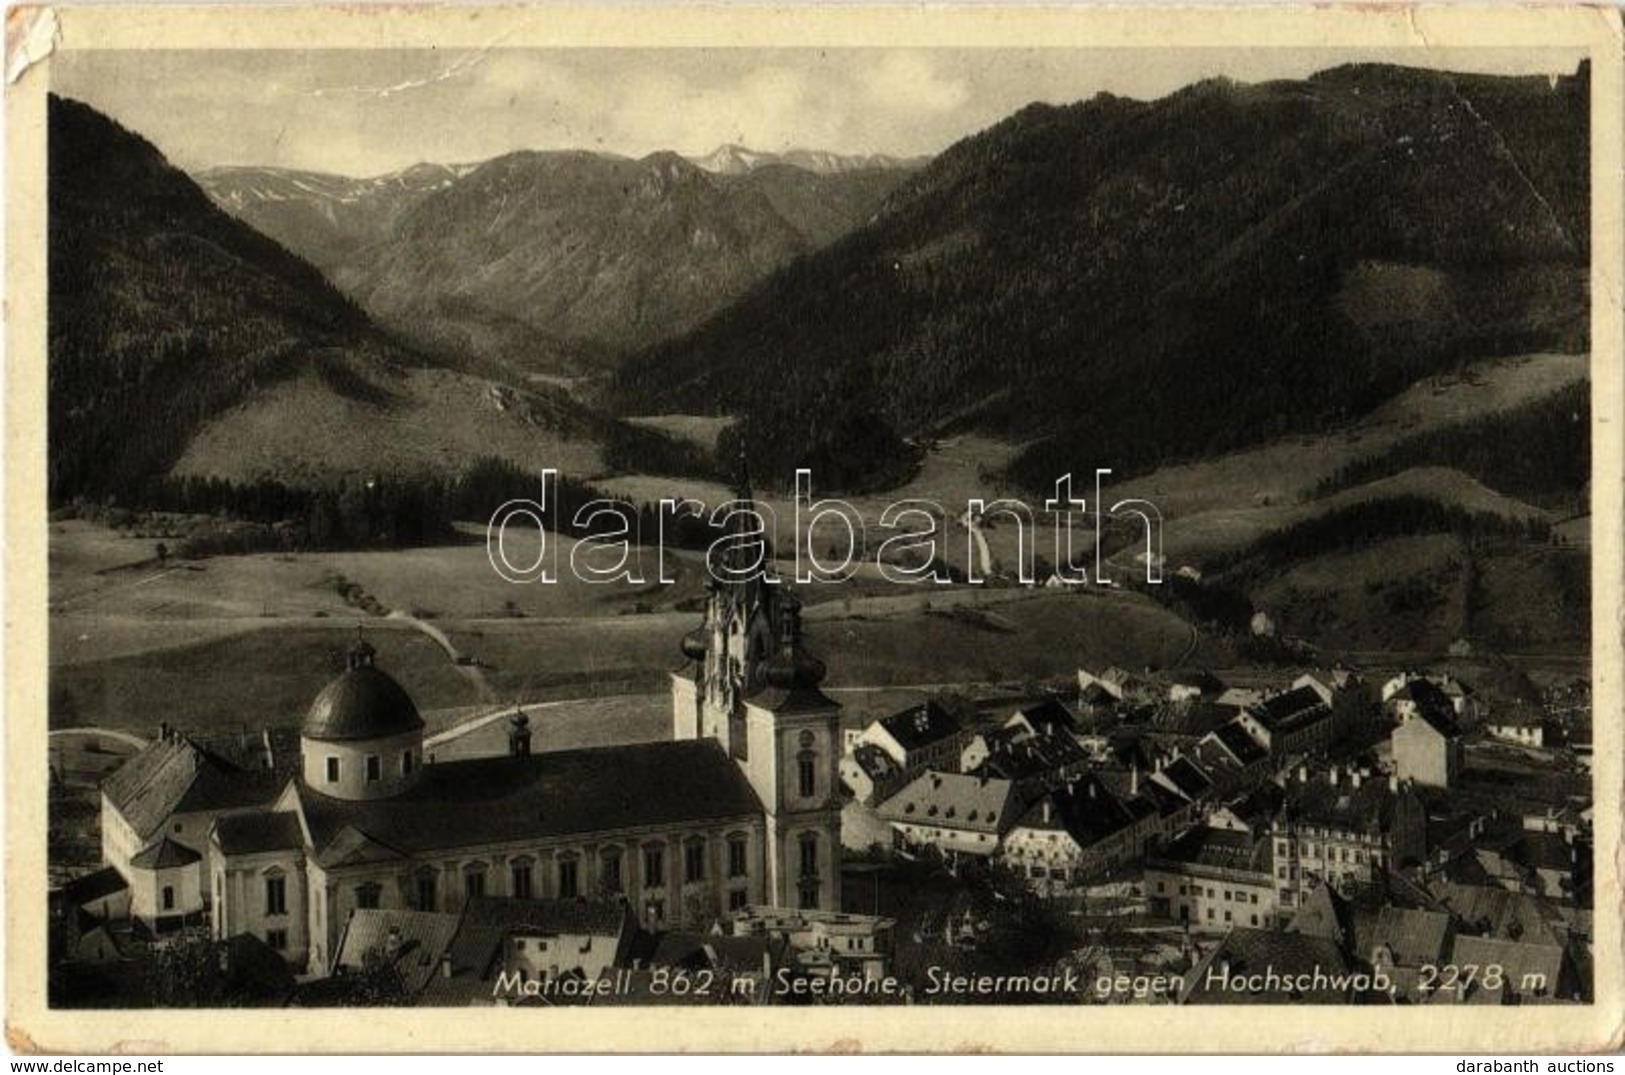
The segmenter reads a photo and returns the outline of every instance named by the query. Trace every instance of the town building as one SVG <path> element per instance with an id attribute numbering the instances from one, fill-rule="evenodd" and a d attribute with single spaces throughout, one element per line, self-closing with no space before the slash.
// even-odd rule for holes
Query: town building
<path id="1" fill-rule="evenodd" d="M 879 818 L 891 826 L 897 845 L 906 848 L 932 847 L 946 853 L 990 857 L 997 852 L 1003 835 L 1016 823 L 1021 805 L 1011 780 L 959 773 L 927 771 L 878 807 Z"/>
<path id="2" fill-rule="evenodd" d="M 1267 834 L 1256 837 L 1245 831 L 1200 826 L 1147 857 L 1142 885 L 1151 915 L 1190 925 L 1191 929 L 1228 930 L 1236 926 L 1267 927 L 1275 923 L 1276 893 L 1270 839 Z"/>
<path id="3" fill-rule="evenodd" d="M 852 753 L 864 745 L 872 745 L 889 757 L 897 768 L 902 782 L 911 780 L 928 769 L 948 771 L 958 767 L 961 754 L 970 737 L 959 720 L 940 703 L 932 699 L 871 723 L 856 737 L 849 749 Z"/>
<path id="4" fill-rule="evenodd" d="M 1400 780 L 1433 787 L 1448 788 L 1457 782 L 1464 765 L 1462 735 L 1449 706 L 1430 700 L 1415 704 L 1391 734 L 1391 745 L 1396 774 Z"/>

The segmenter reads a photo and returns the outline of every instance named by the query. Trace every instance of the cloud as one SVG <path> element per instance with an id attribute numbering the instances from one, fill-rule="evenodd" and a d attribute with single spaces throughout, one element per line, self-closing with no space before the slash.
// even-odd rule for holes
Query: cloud
<path id="1" fill-rule="evenodd" d="M 880 107 L 909 111 L 922 110 L 940 113 L 954 111 L 970 101 L 971 87 L 967 80 L 943 76 L 931 58 L 925 52 L 890 52 L 868 70 L 863 79 L 863 90 L 870 102 Z"/>

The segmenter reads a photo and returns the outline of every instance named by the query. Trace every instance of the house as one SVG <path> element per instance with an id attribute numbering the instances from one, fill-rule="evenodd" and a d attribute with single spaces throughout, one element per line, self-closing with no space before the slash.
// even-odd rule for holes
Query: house
<path id="1" fill-rule="evenodd" d="M 1419 693 L 1434 699 L 1442 699 L 1459 721 L 1471 721 L 1479 715 L 1480 709 L 1476 695 L 1468 685 L 1447 674 L 1426 675 L 1413 671 L 1404 671 L 1384 682 L 1380 691 L 1380 700 L 1384 708 L 1397 717 L 1417 700 L 1418 691 L 1410 689 L 1416 684 L 1426 684 Z"/>
<path id="2" fill-rule="evenodd" d="M 53 962 L 106 963 L 125 958 L 130 947 L 131 894 L 129 885 L 117 870 L 109 866 L 74 879 L 50 893 L 49 902 L 51 916 L 49 940 Z"/>
<path id="3" fill-rule="evenodd" d="M 1001 856 L 1008 865 L 1045 890 L 1108 876 L 1142 859 L 1146 848 L 1161 837 L 1161 815 L 1156 805 L 1144 796 L 1126 797 L 1113 793 L 1097 775 L 1091 774 L 1068 786 L 1052 791 L 1027 808 L 1005 838 Z"/>
<path id="4" fill-rule="evenodd" d="M 858 741 L 840 758 L 839 771 L 841 781 L 858 802 L 877 803 L 895 793 L 907 780 L 903 768 L 879 746 L 869 742 Z"/>
<path id="5" fill-rule="evenodd" d="M 1163 692 L 1149 679 L 1135 674 L 1116 666 L 1110 666 L 1097 675 L 1082 668 L 1077 669 L 1077 682 L 1080 696 L 1088 694 L 1095 686 L 1115 703 L 1143 704 L 1155 701 Z"/>
<path id="6" fill-rule="evenodd" d="M 1496 739 L 1526 747 L 1542 748 L 1550 745 L 1549 739 L 1556 740 L 1556 736 L 1549 735 L 1548 721 L 1541 713 L 1525 708 L 1512 708 L 1486 720 L 1483 726 L 1485 733 Z"/>
<path id="7" fill-rule="evenodd" d="M 1229 930 L 1235 926 L 1266 927 L 1273 923 L 1276 911 L 1271 842 L 1267 834 L 1255 838 L 1250 832 L 1198 826 L 1145 860 L 1144 891 L 1151 915 L 1189 925 L 1192 929 Z"/>
<path id="8" fill-rule="evenodd" d="M 1183 669 L 1165 673 L 1159 677 L 1166 688 L 1166 701 L 1176 703 L 1218 699 L 1225 691 L 1225 685 L 1207 669 Z"/>
<path id="9" fill-rule="evenodd" d="M 901 781 L 911 780 L 927 769 L 943 771 L 956 768 L 969 736 L 958 719 L 936 700 L 929 700 L 869 724 L 859 736 L 858 742 L 872 744 L 889 756 L 901 771 Z"/>
<path id="10" fill-rule="evenodd" d="M 139 751 L 105 780 L 101 787 L 101 827 L 102 859 L 132 882 L 131 860 L 163 838 L 200 855 L 207 850 L 209 829 L 219 817 L 264 808 L 276 798 L 289 775 L 289 767 L 244 767 L 177 730 L 163 724 L 159 737 Z"/>
<path id="11" fill-rule="evenodd" d="M 858 976 L 872 980 L 884 977 L 888 971 L 893 950 L 894 920 L 878 916 L 824 911 L 804 911 L 781 908 L 752 906 L 730 916 L 729 923 L 733 937 L 765 937 L 785 940 L 796 955 L 796 963 L 804 973 L 819 975 L 837 974 Z"/>
<path id="12" fill-rule="evenodd" d="M 1464 764 L 1462 736 L 1451 710 L 1435 701 L 1418 702 L 1391 734 L 1390 739 L 1396 774 L 1402 780 L 1426 786 L 1448 788 L 1458 780 Z"/>
<path id="13" fill-rule="evenodd" d="M 1267 745 L 1268 735 L 1252 718 L 1243 715 L 1233 719 L 1206 734 L 1197 744 L 1193 753 L 1213 779 L 1216 787 L 1229 791 L 1255 785 L 1270 773 L 1270 752 Z"/>
<path id="14" fill-rule="evenodd" d="M 1179 997 L 1180 1004 L 1346 1004 L 1356 998 L 1349 963 L 1338 946 L 1330 940 L 1306 933 L 1238 926 L 1186 973 Z"/>
<path id="15" fill-rule="evenodd" d="M 339 975 L 359 974 L 378 966 L 391 966 L 399 976 L 405 996 L 413 998 L 420 996 L 434 976 L 443 973 L 443 959 L 461 923 L 460 914 L 399 909 L 360 908 L 352 912 L 345 926 L 333 963 L 333 973 Z"/>
<path id="16" fill-rule="evenodd" d="M 1222 691 L 1214 700 L 1214 704 L 1229 709 L 1240 711 L 1249 709 L 1264 700 L 1264 691 L 1260 689 L 1231 686 Z"/>
<path id="17" fill-rule="evenodd" d="M 1020 709 L 1006 721 L 1005 727 L 1023 730 L 1027 735 L 1047 737 L 1057 735 L 1075 736 L 1083 730 L 1077 716 L 1065 705 L 1057 699 L 1050 698 Z"/>
<path id="18" fill-rule="evenodd" d="M 536 998 L 585 1000 L 588 983 L 597 983 L 607 971 L 624 965 L 637 927 L 627 906 L 610 901 L 473 896 L 464 903 L 455 933 L 446 944 L 436 973 L 429 976 L 422 992 L 422 1004 L 433 1006 L 464 1006 L 472 1004 L 513 1004 Z"/>
<path id="19" fill-rule="evenodd" d="M 878 807 L 878 816 L 892 827 L 897 843 L 904 848 L 934 847 L 943 852 L 989 857 L 995 854 L 1005 833 L 1016 823 L 1019 805 L 1013 780 L 948 772 L 926 771 Z"/>
<path id="20" fill-rule="evenodd" d="M 130 859 L 127 867 L 130 886 L 130 916 L 153 934 L 167 933 L 202 922 L 204 912 L 202 855 L 164 835 L 156 842 Z"/>
<path id="21" fill-rule="evenodd" d="M 1318 882 L 1347 887 L 1369 884 L 1382 873 L 1425 858 L 1427 851 L 1427 808 L 1412 789 L 1336 766 L 1312 774 L 1305 764 L 1285 785 L 1286 804 L 1272 825 L 1278 906 L 1283 915 L 1292 915 L 1304 897 Z"/>
<path id="22" fill-rule="evenodd" d="M 765 934 L 733 936 L 716 927 L 706 932 L 675 931 L 661 934 L 652 951 L 645 958 L 633 957 L 634 968 L 646 964 L 657 977 L 649 982 L 647 991 L 638 990 L 643 1003 L 672 1004 L 737 1003 L 741 997 L 758 1004 L 773 1003 L 777 974 L 795 966 L 796 953 L 787 938 Z M 614 994 L 593 996 L 592 1004 L 617 1003 L 627 981 L 641 986 L 642 969 L 614 972 L 617 986 Z M 708 978 L 710 987 L 703 995 L 674 996 L 670 982 L 677 980 L 698 985 Z M 656 984 L 660 980 L 667 983 L 663 990 Z"/>
<path id="23" fill-rule="evenodd" d="M 1455 711 L 1450 698 L 1431 680 L 1419 676 L 1411 675 L 1392 680 L 1384 686 L 1383 707 L 1395 724 L 1403 724 L 1424 711 L 1432 712 L 1454 723 Z"/>
<path id="24" fill-rule="evenodd" d="M 1340 731 L 1331 703 L 1314 684 L 1305 684 L 1268 697 L 1250 708 L 1246 713 L 1255 723 L 1246 726 L 1255 736 L 1266 742 L 1272 756 L 1276 758 L 1324 751 L 1332 745 Z"/>
<path id="25" fill-rule="evenodd" d="M 1436 978 L 1438 968 L 1446 963 L 1454 938 L 1454 923 L 1449 913 L 1418 908 L 1384 905 L 1368 907 L 1356 907 L 1352 915 L 1353 935 L 1351 942 L 1357 960 L 1386 977 L 1393 985 L 1396 998 L 1412 1002 L 1423 999 L 1426 987 Z"/>
<path id="26" fill-rule="evenodd" d="M 1058 729 L 1042 734 L 1029 733 L 1025 724 L 1014 724 L 977 739 L 964 753 L 963 760 L 968 761 L 981 754 L 979 763 L 967 772 L 1009 780 L 1016 784 L 1018 797 L 1025 801 L 1033 801 L 1039 794 L 1076 778 L 1091 765 L 1091 757 L 1068 732 Z M 975 750 L 978 742 L 984 745 L 982 752 Z"/>
<path id="27" fill-rule="evenodd" d="M 1497 1004 L 1532 1004 L 1582 1000 L 1582 989 L 1571 958 L 1563 945 L 1549 942 L 1462 934 L 1456 937 L 1451 952 L 1451 963 L 1458 966 L 1472 965 L 1481 968 L 1495 968 L 1499 973 L 1488 974 L 1481 972 L 1473 982 L 1457 984 L 1449 1000 Z"/>

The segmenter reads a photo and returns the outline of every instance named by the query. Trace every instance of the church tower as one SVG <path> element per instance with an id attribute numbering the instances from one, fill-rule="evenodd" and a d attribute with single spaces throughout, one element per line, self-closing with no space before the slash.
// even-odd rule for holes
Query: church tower
<path id="1" fill-rule="evenodd" d="M 742 459 L 735 499 L 736 512 L 730 517 L 728 538 L 717 563 L 708 563 L 709 575 L 703 624 L 683 638 L 682 652 L 694 666 L 672 674 L 674 739 L 714 738 L 736 758 L 743 749 L 740 700 L 763 688 L 765 671 L 779 634 L 779 588 L 770 580 L 772 551 L 767 533 L 758 531 L 760 516 L 755 514 L 754 494 Z M 750 571 L 750 566 L 759 562 L 759 570 Z"/>
<path id="2" fill-rule="evenodd" d="M 690 663 L 672 675 L 673 733 L 676 739 L 713 738 L 736 761 L 762 804 L 766 818 L 766 897 L 775 906 L 839 911 L 840 824 L 839 761 L 839 705 L 819 690 L 826 666 L 804 650 L 799 601 L 767 576 L 772 553 L 765 534 L 752 537 L 755 519 L 733 515 L 724 563 L 745 567 L 761 558 L 762 571 L 744 580 L 712 567 L 703 622 L 683 639 L 682 651 Z M 742 465 L 736 498 L 742 508 L 753 508 L 753 495 Z"/>

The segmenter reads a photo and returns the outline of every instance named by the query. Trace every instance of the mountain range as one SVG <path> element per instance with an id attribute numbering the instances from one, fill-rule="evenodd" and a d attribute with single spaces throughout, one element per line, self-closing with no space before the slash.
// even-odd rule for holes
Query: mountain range
<path id="1" fill-rule="evenodd" d="M 634 435 L 557 391 L 515 385 L 484 363 L 447 364 L 384 331 L 305 260 L 221 210 L 150 143 L 82 103 L 53 96 L 49 104 L 48 481 L 56 504 L 77 496 L 139 501 L 146 484 L 173 472 L 251 481 L 262 476 L 307 483 L 378 472 L 453 472 L 479 458 L 499 455 L 529 467 L 564 466 L 587 472 L 597 465 L 601 445 Z"/>
<path id="2" fill-rule="evenodd" d="M 853 158 L 825 153 L 756 154 L 730 145 L 696 163 L 669 152 L 634 159 L 592 152 L 519 152 L 474 165 L 421 165 L 370 180 L 267 168 L 221 168 L 199 172 L 198 182 L 220 206 L 308 259 L 373 317 L 430 348 L 453 354 L 477 353 L 526 373 L 575 374 L 604 369 L 618 353 L 658 342 L 695 325 L 776 269 L 870 219 L 890 190 L 912 173 L 913 163 L 880 157 Z"/>
<path id="3" fill-rule="evenodd" d="M 1005 473 L 1030 490 L 1047 488 L 1057 474 L 1108 466 L 1126 474 L 1352 420 L 1419 379 L 1477 357 L 1530 350 L 1583 351 L 1587 344 L 1587 69 L 1565 78 L 1489 78 L 1364 64 L 1333 69 L 1304 80 L 1247 85 L 1211 79 L 1152 102 L 1103 95 L 1067 106 L 1034 104 L 947 149 L 894 193 L 876 219 L 774 273 L 703 325 L 632 356 L 620 367 L 613 397 L 627 414 L 680 411 L 741 415 L 762 474 L 783 481 L 794 466 L 811 466 L 844 487 L 895 481 L 905 438 L 977 428 L 1026 445 Z"/>

